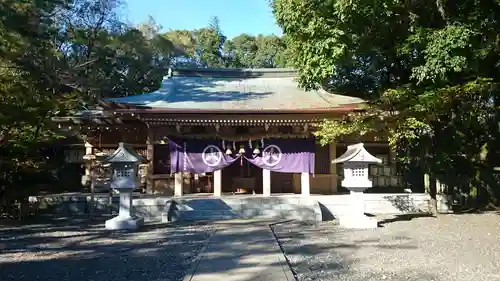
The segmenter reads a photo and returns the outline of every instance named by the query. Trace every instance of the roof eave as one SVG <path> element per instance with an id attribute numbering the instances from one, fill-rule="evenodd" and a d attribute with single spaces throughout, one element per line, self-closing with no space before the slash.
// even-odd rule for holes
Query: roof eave
<path id="1" fill-rule="evenodd" d="M 239 108 L 223 109 L 210 109 L 178 108 L 154 108 L 122 106 L 110 107 L 106 107 L 106 110 L 121 113 L 152 113 L 165 114 L 178 113 L 180 114 L 185 113 L 208 114 L 289 114 L 312 113 L 343 113 L 363 110 L 362 104 L 350 104 L 345 106 L 322 108 L 311 108 L 303 109 L 299 108 L 295 109 L 243 109 Z"/>

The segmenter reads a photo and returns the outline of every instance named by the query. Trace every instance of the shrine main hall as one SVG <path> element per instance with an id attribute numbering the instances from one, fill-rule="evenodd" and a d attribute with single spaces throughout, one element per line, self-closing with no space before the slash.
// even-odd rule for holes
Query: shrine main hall
<path id="1" fill-rule="evenodd" d="M 323 146 L 314 136 L 317 125 L 327 119 L 340 119 L 349 113 L 360 109 L 363 99 L 331 93 L 321 89 L 308 91 L 299 88 L 296 80 L 297 72 L 289 69 L 173 69 L 163 80 L 159 89 L 153 92 L 102 100 L 98 109 L 83 111 L 73 116 L 56 118 L 59 128 L 85 135 L 85 142 L 69 145 L 65 149 L 66 161 L 70 163 L 82 163 L 84 154 L 111 154 L 120 142 L 125 142 L 148 160 L 140 168 L 144 193 L 166 196 L 180 196 L 197 193 L 210 194 L 218 196 L 229 194 L 260 194 L 265 197 L 273 194 L 330 195 L 346 192 L 340 185 L 342 178 L 342 169 L 331 161 L 344 153 L 348 145 L 362 141 L 366 149 L 383 162 L 370 168 L 369 172 L 374 192 L 403 192 L 408 180 L 398 172 L 397 165 L 387 143 L 374 141 L 374 136 L 347 137 Z"/>

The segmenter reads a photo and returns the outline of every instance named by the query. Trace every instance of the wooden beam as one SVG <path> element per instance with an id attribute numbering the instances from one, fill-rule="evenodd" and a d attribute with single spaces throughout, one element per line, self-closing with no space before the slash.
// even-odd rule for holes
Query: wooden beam
<path id="1" fill-rule="evenodd" d="M 154 166 L 154 143 L 153 145 L 154 137 L 154 133 L 152 129 L 148 127 L 147 148 L 147 157 L 148 165 L 147 172 L 146 185 L 146 189 L 148 194 L 153 194 L 154 192 L 154 182 L 153 178 Z"/>

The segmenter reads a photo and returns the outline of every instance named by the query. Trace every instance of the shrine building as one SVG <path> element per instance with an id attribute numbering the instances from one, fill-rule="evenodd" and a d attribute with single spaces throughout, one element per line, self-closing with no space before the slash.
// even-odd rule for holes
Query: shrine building
<path id="1" fill-rule="evenodd" d="M 305 91 L 297 86 L 296 71 L 289 69 L 205 69 L 176 69 L 163 79 L 161 86 L 157 91 L 119 98 L 105 99 L 100 102 L 100 109 L 83 111 L 74 116 L 55 118 L 61 129 L 77 132 L 86 136 L 85 144 L 74 144 L 66 148 L 66 161 L 79 163 L 85 154 L 105 153 L 110 155 L 120 142 L 125 142 L 149 160 L 142 168 L 145 193 L 181 196 L 186 194 L 201 193 L 219 195 L 230 194 L 261 194 L 266 197 L 275 194 L 319 194 L 330 195 L 344 192 L 340 186 L 342 169 L 331 161 L 343 153 L 348 145 L 362 141 L 371 154 L 384 161 L 381 165 L 370 167 L 370 175 L 375 190 L 389 189 L 393 192 L 402 192 L 405 185 L 386 142 L 375 142 L 373 136 L 344 138 L 323 147 L 313 135 L 316 126 L 326 119 L 338 119 L 353 111 L 360 110 L 363 99 L 330 93 L 324 90 Z"/>

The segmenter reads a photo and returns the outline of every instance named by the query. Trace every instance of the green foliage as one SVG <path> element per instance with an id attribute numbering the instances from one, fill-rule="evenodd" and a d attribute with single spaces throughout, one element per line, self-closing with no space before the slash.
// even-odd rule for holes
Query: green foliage
<path id="1" fill-rule="evenodd" d="M 374 132 L 378 131 L 376 126 L 377 116 L 372 114 L 369 117 L 366 113 L 358 114 L 360 113 L 355 113 L 347 116 L 341 120 L 324 120 L 322 124 L 318 126 L 317 131 L 315 131 L 315 136 L 319 137 L 320 143 L 324 145 L 328 144 L 338 139 L 343 136 L 347 136 L 355 134 L 360 135 L 364 135 L 368 133 Z M 362 117 L 359 115 L 363 115 Z"/>
<path id="2" fill-rule="evenodd" d="M 2 156 L 0 163 L 0 197 L 4 200 L 15 200 L 29 193 L 28 187 L 36 184 L 47 183 L 48 177 L 42 179 L 34 175 L 47 174 L 53 163 L 50 145 L 63 137 L 50 119 L 57 115 L 70 115 L 82 109 L 83 102 L 93 105 L 99 98 L 128 95 L 157 89 L 170 64 L 171 57 L 178 53 L 171 41 L 158 34 L 151 22 L 141 26 L 144 32 L 120 22 L 117 13 L 121 3 L 114 0 L 76 0 L 72 1 L 56 0 L 37 1 L 27 0 L 0 0 L 0 152 Z"/>
<path id="3" fill-rule="evenodd" d="M 499 142 L 499 99 L 498 92 L 500 56 L 499 39 L 500 22 L 494 20 L 500 16 L 500 6 L 497 1 L 489 0 L 461 1 L 357 1 L 335 0 L 322 1 L 310 0 L 272 0 L 271 4 L 278 23 L 283 29 L 290 50 L 288 58 L 300 73 L 299 83 L 306 88 L 323 87 L 331 91 L 365 98 L 368 106 L 365 113 L 350 117 L 343 121 L 327 122 L 323 124 L 317 134 L 326 143 L 342 135 L 363 133 L 372 125 L 374 131 L 387 134 L 391 145 L 397 152 L 402 163 L 420 166 L 424 171 L 436 175 L 443 175 L 443 183 L 459 174 L 465 188 L 478 187 L 477 193 L 484 199 L 496 202 L 500 191 L 495 181 L 492 168 L 498 160 Z"/>
<path id="4" fill-rule="evenodd" d="M 261 35 L 255 36 L 243 33 L 231 39 L 227 39 L 220 28 L 218 18 L 213 18 L 207 27 L 194 30 L 170 30 L 162 35 L 173 43 L 180 52 L 173 60 L 173 66 L 180 67 L 201 67 L 222 68 L 226 67 L 237 68 L 274 68 L 287 66 L 288 62 L 286 58 L 288 50 L 285 39 L 274 35 Z"/>
<path id="5" fill-rule="evenodd" d="M 262 35 L 254 36 L 246 34 L 242 34 L 234 38 L 225 42 L 224 47 L 224 54 L 226 62 L 226 66 L 231 67 L 258 68 L 273 68 L 286 66 L 285 54 L 286 46 L 285 41 L 281 38 L 273 35 L 267 36 Z"/>

